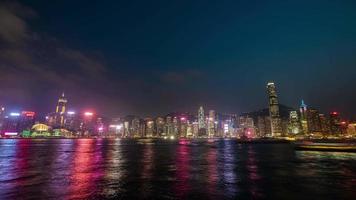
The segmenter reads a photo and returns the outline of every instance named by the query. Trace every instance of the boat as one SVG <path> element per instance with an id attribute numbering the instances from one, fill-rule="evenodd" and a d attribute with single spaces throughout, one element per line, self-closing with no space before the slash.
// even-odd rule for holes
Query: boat
<path id="1" fill-rule="evenodd" d="M 302 151 L 321 151 L 340 152 L 356 152 L 356 143 L 321 143 L 307 142 L 304 142 L 300 143 L 295 143 L 295 150 Z"/>

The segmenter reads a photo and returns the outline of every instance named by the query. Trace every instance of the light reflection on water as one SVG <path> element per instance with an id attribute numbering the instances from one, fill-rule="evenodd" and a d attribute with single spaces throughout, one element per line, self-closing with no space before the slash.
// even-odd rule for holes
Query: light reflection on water
<path id="1" fill-rule="evenodd" d="M 278 199 L 285 197 L 289 199 L 300 199 L 306 195 L 310 198 L 325 199 L 352 199 L 356 194 L 356 153 L 343 153 L 294 151 L 292 145 L 286 144 L 240 144 L 233 140 L 203 141 L 121 140 L 70 139 L 42 140 L 18 140 L 0 140 L 0 199 L 98 199 L 113 198 L 136 199 L 142 198 L 151 199 L 186 199 L 191 198 L 218 199 L 228 198 L 257 199 L 263 198 Z"/>

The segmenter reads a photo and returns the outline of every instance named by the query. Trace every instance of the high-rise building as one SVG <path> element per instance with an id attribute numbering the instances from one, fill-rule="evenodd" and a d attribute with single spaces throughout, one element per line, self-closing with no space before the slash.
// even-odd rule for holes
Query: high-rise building
<path id="1" fill-rule="evenodd" d="M 78 115 L 73 111 L 68 111 L 66 114 L 64 124 L 64 128 L 70 131 L 76 132 L 79 131 L 80 127 L 80 121 L 81 121 Z"/>
<path id="2" fill-rule="evenodd" d="M 302 128 L 303 135 L 304 134 L 308 134 L 308 128 L 307 113 L 307 106 L 304 102 L 304 100 L 301 101 L 300 110 L 300 120 Z"/>
<path id="3" fill-rule="evenodd" d="M 350 136 L 356 136 L 356 123 L 351 123 L 349 124 L 348 125 L 347 130 L 347 134 Z"/>
<path id="4" fill-rule="evenodd" d="M 279 112 L 279 106 L 277 93 L 275 85 L 273 82 L 269 82 L 267 85 L 267 90 L 269 101 L 269 110 L 271 122 L 271 136 L 273 137 L 282 135 L 282 129 L 281 120 Z"/>
<path id="5" fill-rule="evenodd" d="M 307 118 L 308 130 L 309 134 L 320 134 L 322 131 L 319 115 L 319 114 L 318 110 L 313 108 L 309 108 L 307 111 Z"/>
<path id="6" fill-rule="evenodd" d="M 299 134 L 301 132 L 300 127 L 300 125 L 297 111 L 290 111 L 289 119 L 288 132 L 288 133 L 292 135 L 297 134 Z"/>
<path id="7" fill-rule="evenodd" d="M 173 126 L 172 127 L 173 133 L 172 131 L 172 136 L 176 137 L 174 138 L 179 138 L 179 122 L 177 117 L 173 117 L 172 124 Z"/>
<path id="8" fill-rule="evenodd" d="M 253 118 L 250 117 L 246 115 L 247 116 L 240 116 L 238 120 L 239 122 L 239 133 L 240 137 L 247 138 L 251 138 L 256 136 L 256 129 L 254 125 L 254 121 Z"/>
<path id="9" fill-rule="evenodd" d="M 161 117 L 157 117 L 155 123 L 156 132 L 155 135 L 159 137 L 166 136 L 165 127 L 165 123 L 163 118 Z"/>
<path id="10" fill-rule="evenodd" d="M 2 127 L 4 122 L 5 116 L 5 107 L 1 106 L 0 107 L 0 131 Z"/>
<path id="11" fill-rule="evenodd" d="M 189 138 L 193 138 L 193 124 L 188 121 L 187 126 L 187 132 L 186 137 Z"/>
<path id="12" fill-rule="evenodd" d="M 210 110 L 209 112 L 209 116 L 207 121 L 207 125 L 208 137 L 214 137 L 215 135 L 215 112 L 214 110 Z"/>
<path id="13" fill-rule="evenodd" d="M 202 106 L 201 105 L 198 111 L 198 121 L 199 129 L 203 129 L 207 128 L 205 126 L 205 119 L 204 110 Z"/>
<path id="14" fill-rule="evenodd" d="M 328 135 L 330 132 L 330 128 L 328 119 L 326 118 L 324 114 L 319 114 L 319 118 L 321 127 L 321 130 L 323 135 Z"/>
<path id="15" fill-rule="evenodd" d="M 185 138 L 187 135 L 188 121 L 186 116 L 181 116 L 180 119 L 179 124 L 179 128 L 178 133 L 179 131 L 179 137 Z"/>
<path id="16" fill-rule="evenodd" d="M 259 116 L 258 115 L 257 120 L 258 136 L 260 137 L 264 137 L 272 135 L 271 134 L 271 125 L 270 118 L 269 116 L 265 116 L 261 115 L 263 116 Z"/>
<path id="17" fill-rule="evenodd" d="M 64 126 L 64 118 L 66 110 L 67 99 L 65 98 L 64 91 L 61 96 L 58 100 L 56 108 L 56 115 L 57 119 L 56 120 L 58 124 L 59 124 L 61 128 L 62 127 Z"/>
<path id="18" fill-rule="evenodd" d="M 331 134 L 336 135 L 341 134 L 341 125 L 340 127 L 341 120 L 340 116 L 338 112 L 331 112 L 329 117 L 330 121 L 329 123 L 330 127 Z"/>
<path id="19" fill-rule="evenodd" d="M 167 136 L 171 137 L 169 136 L 174 136 L 173 131 L 173 125 L 172 118 L 169 114 L 166 118 L 165 129 L 165 131 L 167 135 Z"/>
<path id="20" fill-rule="evenodd" d="M 21 114 L 16 112 L 13 112 L 8 115 L 10 116 L 5 116 L 1 132 L 1 135 L 7 137 L 15 137 L 20 135 L 19 125 L 20 123 L 21 118 Z"/>
<path id="21" fill-rule="evenodd" d="M 123 122 L 123 128 L 124 132 L 123 130 L 123 136 L 121 137 L 125 137 L 127 138 L 131 137 L 131 133 L 130 131 L 131 129 L 130 125 L 130 121 L 126 120 Z"/>
<path id="22" fill-rule="evenodd" d="M 132 120 L 132 132 L 133 137 L 142 137 L 143 135 L 142 127 L 141 124 L 142 124 L 140 118 L 136 117 L 133 119 Z"/>
<path id="23" fill-rule="evenodd" d="M 145 137 L 148 137 L 149 138 L 154 136 L 154 121 L 150 118 L 146 118 L 145 121 Z"/>
<path id="24" fill-rule="evenodd" d="M 50 113 L 46 118 L 48 122 L 48 126 L 49 125 L 55 128 L 61 128 L 65 127 L 65 116 L 67 100 L 65 97 L 64 93 L 62 93 L 57 102 L 57 106 L 56 107 L 55 112 Z"/>
<path id="25" fill-rule="evenodd" d="M 192 133 L 194 138 L 197 138 L 199 135 L 199 126 L 198 121 L 197 123 L 196 121 L 192 123 Z"/>

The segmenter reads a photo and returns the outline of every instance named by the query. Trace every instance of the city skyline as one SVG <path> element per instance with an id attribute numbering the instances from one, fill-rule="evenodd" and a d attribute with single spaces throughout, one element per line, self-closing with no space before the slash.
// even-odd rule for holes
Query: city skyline
<path id="1" fill-rule="evenodd" d="M 128 113 L 140 115 L 158 115 L 173 111 L 193 111 L 201 105 L 225 112 L 241 113 L 266 107 L 264 91 L 264 84 L 272 79 L 279 87 L 279 103 L 297 108 L 301 99 L 325 113 L 335 109 L 349 118 L 355 119 L 356 108 L 354 104 L 356 97 L 352 90 L 355 84 L 356 62 L 351 52 L 355 52 L 355 13 L 352 9 L 355 3 L 348 1 L 326 2 L 322 1 L 288 2 L 266 2 L 258 4 L 246 1 L 239 1 L 216 5 L 210 1 L 198 2 L 159 2 L 147 3 L 110 1 L 106 4 L 88 4 L 83 1 L 63 1 L 51 4 L 40 1 L 18 0 L 20 1 L 2 1 L 0 5 L 0 33 L 0 71 L 0 104 L 12 109 L 34 110 L 44 114 L 51 109 L 59 93 L 65 91 L 73 106 L 83 109 L 91 108 L 111 116 Z M 63 16 L 64 9 L 69 14 Z"/>
<path id="2" fill-rule="evenodd" d="M 334 111 L 325 114 L 314 108 L 306 105 L 303 99 L 300 103 L 299 114 L 297 109 L 280 105 L 278 99 L 278 87 L 271 81 L 266 84 L 266 99 L 269 105 L 267 109 L 262 109 L 246 113 L 222 113 L 210 108 L 205 113 L 203 105 L 194 113 L 184 112 L 171 112 L 164 115 L 142 117 L 128 114 L 122 116 L 110 117 L 104 115 L 97 111 L 92 109 L 81 111 L 74 110 L 68 107 L 69 102 L 64 92 L 58 97 L 57 103 L 54 109 L 46 114 L 45 119 L 41 119 L 34 111 L 9 112 L 3 107 L 1 107 L 0 114 L 0 124 L 2 137 L 67 137 L 71 138 L 92 137 L 136 138 L 169 138 L 173 139 L 178 138 L 236 138 L 243 139 L 272 138 L 292 138 L 294 139 L 304 137 L 321 138 L 342 137 L 346 138 L 351 137 L 355 134 L 355 124 L 353 120 L 345 118 L 340 112 Z"/>
<path id="3" fill-rule="evenodd" d="M 149 114 L 141 115 L 133 113 L 117 113 L 112 115 L 108 115 L 102 111 L 98 110 L 93 107 L 84 107 L 72 105 L 71 106 L 70 101 L 68 106 L 68 98 L 67 93 L 65 96 L 65 92 L 61 92 L 61 95 L 56 97 L 59 102 L 52 102 L 52 109 L 46 111 L 40 112 L 35 109 L 29 109 L 20 105 L 16 106 L 8 106 L 5 104 L 0 104 L 1 107 L 8 115 L 12 113 L 19 113 L 23 111 L 27 111 L 36 112 L 36 115 L 43 120 L 49 113 L 65 113 L 69 112 L 78 113 L 93 112 L 100 116 L 111 117 L 135 116 L 142 117 L 140 118 L 151 117 L 164 116 L 173 113 L 196 113 L 196 107 L 195 110 L 168 110 L 162 113 L 154 114 Z M 216 110 L 220 113 L 227 114 L 233 114 L 242 115 L 246 113 L 254 112 L 265 109 L 270 109 L 269 91 L 267 90 L 264 105 L 260 107 L 253 110 L 249 110 L 237 112 L 229 111 L 225 112 L 209 106 L 199 104 L 199 113 L 201 108 L 202 110 L 203 108 L 202 115 L 207 117 L 210 113 L 204 114 L 204 108 L 210 109 L 207 111 L 211 111 L 211 109 Z M 278 106 L 277 109 L 279 109 L 279 106 L 285 106 L 301 113 L 300 106 L 306 106 L 304 99 L 300 99 L 299 102 L 301 104 L 292 106 L 277 102 L 273 106 Z M 330 113 L 335 112 L 342 113 L 338 110 L 329 110 L 325 111 L 318 109 L 318 105 L 312 105 L 311 108 L 316 109 L 322 113 Z M 354 122 L 355 119 L 347 117 L 343 112 L 343 117 L 348 119 Z M 270 84 L 276 85 L 270 80 L 267 84 L 267 89 Z M 197 114 L 197 118 L 199 119 L 199 114 Z M 64 102 L 64 105 L 59 105 Z"/>

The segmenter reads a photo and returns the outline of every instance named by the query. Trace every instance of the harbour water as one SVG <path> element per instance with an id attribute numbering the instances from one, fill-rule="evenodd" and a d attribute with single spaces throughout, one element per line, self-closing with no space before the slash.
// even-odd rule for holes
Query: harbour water
<path id="1" fill-rule="evenodd" d="M 356 199 L 356 153 L 304 151 L 295 151 L 292 144 L 242 144 L 234 140 L 200 141 L 178 140 L 154 140 L 150 139 L 134 140 L 84 139 L 1 139 L 0 144 L 0 199 L 155 199 Z"/>

